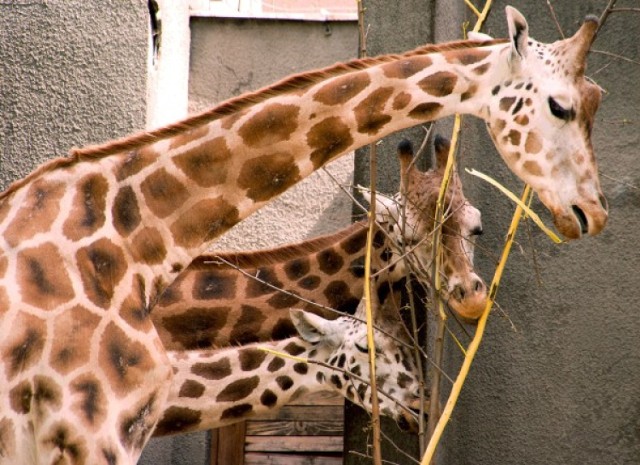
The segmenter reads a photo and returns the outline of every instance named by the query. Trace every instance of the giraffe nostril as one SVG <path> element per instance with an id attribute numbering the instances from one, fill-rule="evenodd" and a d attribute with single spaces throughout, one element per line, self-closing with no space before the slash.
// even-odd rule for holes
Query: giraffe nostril
<path id="1" fill-rule="evenodd" d="M 480 292 L 484 290 L 484 284 L 481 280 L 477 280 L 475 281 L 474 290 L 476 292 Z"/>
<path id="2" fill-rule="evenodd" d="M 606 212 L 608 212 L 608 202 L 606 198 L 603 194 L 599 194 L 599 201 L 602 207 L 605 211 Z"/>
<path id="3" fill-rule="evenodd" d="M 575 205 L 572 205 L 571 207 L 580 225 L 581 231 L 584 235 L 588 233 L 588 221 L 586 216 L 583 210 L 579 207 Z"/>
<path id="4" fill-rule="evenodd" d="M 452 297 L 456 300 L 460 301 L 464 299 L 466 294 L 464 289 L 460 284 L 456 284 L 454 288 L 452 293 Z"/>

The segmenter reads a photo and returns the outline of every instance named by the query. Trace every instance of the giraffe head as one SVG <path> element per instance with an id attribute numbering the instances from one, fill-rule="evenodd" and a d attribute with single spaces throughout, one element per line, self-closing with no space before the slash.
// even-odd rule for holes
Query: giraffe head
<path id="1" fill-rule="evenodd" d="M 557 230 L 569 239 L 579 238 L 583 234 L 595 235 L 603 229 L 607 220 L 607 205 L 600 187 L 596 162 L 591 141 L 592 124 L 601 99 L 601 89 L 585 78 L 586 57 L 597 32 L 598 18 L 589 16 L 574 36 L 547 45 L 529 38 L 527 21 L 516 9 L 506 7 L 510 44 L 503 52 L 505 65 L 496 69 L 500 76 L 491 90 L 492 96 L 487 107 L 488 129 L 500 154 L 512 171 L 532 187 L 552 214 Z"/>
<path id="2" fill-rule="evenodd" d="M 315 360 L 325 362 L 328 370 L 318 372 L 318 381 L 327 384 L 350 400 L 369 411 L 372 411 L 370 388 L 369 384 L 370 374 L 366 324 L 351 317 L 341 317 L 335 320 L 328 320 L 312 313 L 296 309 L 291 309 L 291 318 L 301 338 L 316 345 Z M 376 380 L 379 393 L 379 404 L 381 414 L 394 418 L 402 429 L 416 431 L 418 422 L 412 407 L 417 407 L 419 387 L 415 357 L 401 329 L 402 325 L 395 311 L 394 315 L 377 316 L 376 326 L 386 332 L 374 331 L 374 338 L 376 365 Z M 363 312 L 359 310 L 358 315 L 362 316 Z"/>
<path id="3" fill-rule="evenodd" d="M 381 198 L 379 202 L 382 221 L 388 221 L 394 237 L 414 252 L 407 257 L 413 259 L 416 270 L 430 277 L 431 271 L 434 222 L 437 201 L 449 153 L 450 143 L 447 139 L 437 135 L 434 141 L 436 156 L 436 162 L 433 168 L 425 172 L 418 170 L 413 162 L 413 149 L 409 140 L 399 143 L 398 152 L 401 168 L 401 191 L 392 201 Z M 460 179 L 454 169 L 448 191 L 444 199 L 445 220 L 442 226 L 442 239 L 443 249 L 442 266 L 443 294 L 449 305 L 459 316 L 466 320 L 475 320 L 480 317 L 485 307 L 487 298 L 487 286 L 474 270 L 473 261 L 475 238 L 483 232 L 480 211 L 471 205 L 464 196 Z"/>

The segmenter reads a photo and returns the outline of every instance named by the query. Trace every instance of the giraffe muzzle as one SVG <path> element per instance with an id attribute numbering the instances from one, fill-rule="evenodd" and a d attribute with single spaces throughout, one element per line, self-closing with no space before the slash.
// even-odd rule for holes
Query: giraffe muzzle
<path id="1" fill-rule="evenodd" d="M 448 303 L 450 308 L 464 321 L 468 323 L 474 323 L 480 318 L 486 306 L 488 296 L 486 284 L 478 277 L 474 277 L 471 279 L 462 281 L 453 285 L 449 292 L 449 296 Z"/>

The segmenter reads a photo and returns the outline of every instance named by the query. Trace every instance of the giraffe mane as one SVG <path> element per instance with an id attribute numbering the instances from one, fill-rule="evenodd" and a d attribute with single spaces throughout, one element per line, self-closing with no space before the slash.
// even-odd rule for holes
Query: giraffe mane
<path id="1" fill-rule="evenodd" d="M 359 221 L 337 232 L 321 236 L 302 242 L 286 245 L 271 249 L 246 252 L 236 252 L 232 251 L 219 253 L 210 253 L 199 256 L 190 264 L 190 268 L 209 268 L 213 265 L 224 267 L 230 266 L 247 269 L 258 268 L 284 262 L 318 252 L 330 246 L 363 230 L 366 226 L 365 221 Z"/>
<path id="2" fill-rule="evenodd" d="M 401 54 L 389 54 L 376 57 L 356 59 L 322 68 L 289 76 L 269 86 L 231 98 L 211 108 L 176 122 L 148 131 L 143 131 L 118 139 L 81 148 L 72 148 L 67 157 L 56 158 L 42 164 L 28 175 L 12 183 L 4 192 L 0 192 L 0 200 L 44 173 L 53 170 L 70 166 L 81 161 L 98 159 L 115 154 L 137 149 L 158 141 L 173 137 L 212 121 L 230 115 L 275 96 L 305 88 L 326 79 L 403 58 L 461 49 L 482 47 L 505 43 L 507 39 L 495 39 L 482 42 L 462 40 L 439 44 L 429 44 Z"/>

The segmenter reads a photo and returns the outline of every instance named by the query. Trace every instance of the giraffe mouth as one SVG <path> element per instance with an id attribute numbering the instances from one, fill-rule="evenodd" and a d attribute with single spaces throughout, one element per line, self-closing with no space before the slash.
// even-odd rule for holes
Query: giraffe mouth
<path id="1" fill-rule="evenodd" d="M 576 205 L 572 205 L 571 208 L 574 214 L 578 221 L 582 234 L 588 234 L 589 230 L 588 220 L 586 215 L 582 209 Z"/>

